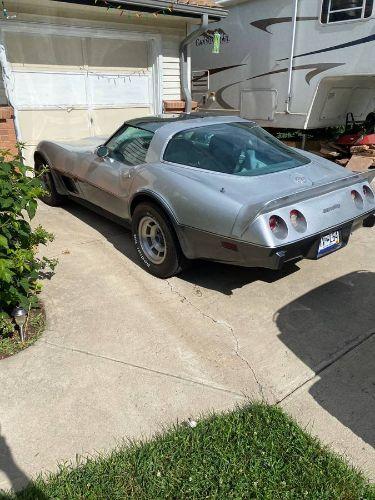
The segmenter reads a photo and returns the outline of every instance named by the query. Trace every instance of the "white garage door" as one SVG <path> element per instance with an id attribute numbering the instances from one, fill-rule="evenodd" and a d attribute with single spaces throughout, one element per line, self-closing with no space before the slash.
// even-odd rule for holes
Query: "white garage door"
<path id="1" fill-rule="evenodd" d="M 17 107 L 22 141 L 27 144 L 27 158 L 28 162 L 37 143 L 42 139 L 69 140 L 94 135 L 109 135 L 125 120 L 133 117 L 151 114 L 153 106 L 153 94 L 152 75 L 148 42 L 105 38 L 71 37 L 56 35 L 40 35 L 7 33 L 5 37 L 7 56 L 12 71 L 13 99 Z"/>

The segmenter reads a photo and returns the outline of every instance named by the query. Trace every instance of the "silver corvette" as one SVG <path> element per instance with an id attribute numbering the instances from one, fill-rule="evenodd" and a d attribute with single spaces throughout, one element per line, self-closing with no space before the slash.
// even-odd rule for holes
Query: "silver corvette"
<path id="1" fill-rule="evenodd" d="M 354 230 L 362 226 L 373 227 L 375 220 L 375 199 L 368 174 L 356 174 L 313 154 L 287 147 L 254 123 L 234 116 L 218 117 L 185 115 L 175 118 L 148 117 L 128 121 L 108 139 L 92 138 L 70 143 L 40 142 L 35 155 L 35 168 L 41 171 L 46 190 L 43 200 L 49 205 L 58 205 L 68 196 L 91 206 L 131 227 L 140 262 L 150 273 L 163 278 L 177 274 L 189 259 L 207 259 L 243 266 L 279 269 L 286 263 L 304 258 L 317 259 L 344 247 Z"/>

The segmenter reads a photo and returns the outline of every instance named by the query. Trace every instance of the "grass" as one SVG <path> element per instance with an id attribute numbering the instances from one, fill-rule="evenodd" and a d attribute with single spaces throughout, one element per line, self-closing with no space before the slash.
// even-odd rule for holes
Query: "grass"
<path id="1" fill-rule="evenodd" d="M 60 472 L 37 480 L 21 493 L 4 495 L 1 499 L 108 499 L 112 500 L 123 499 L 238 499 L 285 500 L 292 499 L 325 500 L 375 500 L 375 490 L 359 472 L 352 468 L 341 458 L 330 451 L 305 432 L 278 407 L 259 404 L 252 404 L 229 413 L 210 416 L 199 421 L 195 428 L 179 425 L 142 443 L 124 445 L 108 455 L 86 459 L 81 465 L 60 467 Z"/>
<path id="2" fill-rule="evenodd" d="M 31 309 L 27 323 L 25 326 L 26 338 L 25 342 L 21 342 L 19 334 L 16 330 L 13 334 L 5 337 L 0 336 L 0 360 L 18 353 L 36 342 L 36 341 L 41 335 L 45 327 L 45 316 L 44 311 L 40 308 L 36 309 Z"/>

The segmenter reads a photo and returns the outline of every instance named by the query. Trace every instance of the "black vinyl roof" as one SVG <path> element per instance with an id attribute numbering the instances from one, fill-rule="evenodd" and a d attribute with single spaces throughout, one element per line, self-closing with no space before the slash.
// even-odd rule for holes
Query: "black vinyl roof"
<path id="1" fill-rule="evenodd" d="M 210 116 L 207 114 L 198 114 L 200 113 L 184 114 L 184 113 L 177 116 L 171 117 L 164 117 L 160 116 L 152 117 L 144 117 L 132 119 L 124 123 L 147 130 L 151 132 L 154 132 L 161 127 L 166 124 L 178 121 L 189 120 L 200 118 L 204 118 Z"/>

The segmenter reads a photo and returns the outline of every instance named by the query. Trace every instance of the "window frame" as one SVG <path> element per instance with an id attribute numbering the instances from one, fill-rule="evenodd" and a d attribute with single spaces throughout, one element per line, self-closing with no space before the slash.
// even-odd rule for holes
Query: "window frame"
<path id="1" fill-rule="evenodd" d="M 363 0 L 362 7 L 352 7 L 344 9 L 340 9 L 331 11 L 330 9 L 332 0 L 325 0 L 321 0 L 321 4 L 319 20 L 320 25 L 325 26 L 340 24 L 356 22 L 364 22 L 368 21 L 373 18 L 374 10 L 374 0 Z M 348 19 L 337 21 L 329 21 L 329 17 L 332 13 L 353 11 L 354 10 L 359 10 L 362 9 L 362 13 L 361 17 L 353 19 Z M 367 6 L 371 1 L 372 3 L 371 14 L 365 18 L 364 16 Z M 325 4 L 328 1 L 327 9 L 327 13 L 324 12 Z M 327 19 L 325 22 L 322 20 L 325 15 Z"/>
<path id="2" fill-rule="evenodd" d="M 144 128 L 133 125 L 134 124 L 124 123 L 121 127 L 112 134 L 103 145 L 107 147 L 109 152 L 108 156 L 115 161 L 117 161 L 130 168 L 135 167 L 139 165 L 143 165 L 147 163 L 146 159 L 153 139 L 155 134 L 156 133 Z M 125 132 L 129 128 L 136 129 L 145 132 L 149 133 L 152 137 L 148 148 L 145 155 L 144 161 L 133 165 L 129 165 L 129 164 L 111 155 L 111 149 L 107 146 L 113 139 L 123 131 Z"/>

